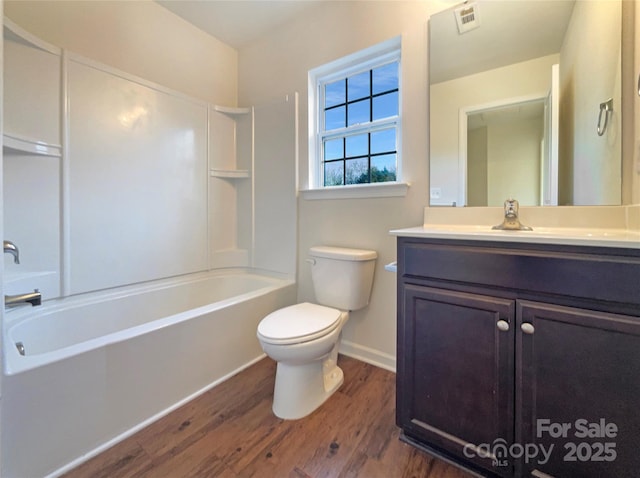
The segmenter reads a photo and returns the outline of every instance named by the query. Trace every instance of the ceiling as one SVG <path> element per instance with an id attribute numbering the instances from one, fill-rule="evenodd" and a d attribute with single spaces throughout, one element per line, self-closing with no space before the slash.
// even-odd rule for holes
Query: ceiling
<path id="1" fill-rule="evenodd" d="M 193 25 L 231 46 L 238 49 L 289 21 L 295 17 L 318 5 L 322 0 L 154 0 L 159 4 L 163 6 Z"/>
<path id="2" fill-rule="evenodd" d="M 566 30 L 575 4 L 574 0 L 477 0 L 467 5 L 475 4 L 479 21 L 478 28 L 459 34 L 454 12 L 461 4 L 431 16 L 429 26 L 430 82 L 436 83 L 552 54 L 560 52 Z"/>
<path id="3" fill-rule="evenodd" d="M 431 16 L 429 21 L 430 37 L 430 81 L 434 83 L 559 52 L 575 0 L 476 0 L 465 3 L 478 5 L 480 27 L 459 35 L 453 11 L 463 3 L 449 0 L 453 7 Z M 323 3 L 337 0 L 154 0 L 159 4 L 190 23 L 234 48 L 239 49 L 266 34 Z"/>

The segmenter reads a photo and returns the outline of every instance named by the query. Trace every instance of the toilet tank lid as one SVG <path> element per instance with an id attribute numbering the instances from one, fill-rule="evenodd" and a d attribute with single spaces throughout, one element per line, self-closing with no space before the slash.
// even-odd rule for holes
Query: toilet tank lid
<path id="1" fill-rule="evenodd" d="M 315 257 L 326 258 L 338 260 L 353 261 L 364 261 L 376 259 L 377 255 L 376 251 L 370 250 L 356 249 L 328 246 L 316 246 L 310 248 L 310 256 Z"/>

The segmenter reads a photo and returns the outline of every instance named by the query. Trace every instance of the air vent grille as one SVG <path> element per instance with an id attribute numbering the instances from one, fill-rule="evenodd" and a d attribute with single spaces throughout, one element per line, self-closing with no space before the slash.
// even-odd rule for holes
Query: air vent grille
<path id="1" fill-rule="evenodd" d="M 467 3 L 455 9 L 454 12 L 459 33 L 465 33 L 476 28 L 480 25 L 480 20 L 478 6 L 476 3 Z"/>

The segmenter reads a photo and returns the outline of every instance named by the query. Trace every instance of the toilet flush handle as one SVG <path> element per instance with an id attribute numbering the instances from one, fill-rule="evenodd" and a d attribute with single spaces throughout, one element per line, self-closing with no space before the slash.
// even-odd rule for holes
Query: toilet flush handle
<path id="1" fill-rule="evenodd" d="M 311 264 L 311 265 L 315 265 L 316 264 L 316 260 L 312 258 L 307 258 L 306 261 L 307 262 Z"/>

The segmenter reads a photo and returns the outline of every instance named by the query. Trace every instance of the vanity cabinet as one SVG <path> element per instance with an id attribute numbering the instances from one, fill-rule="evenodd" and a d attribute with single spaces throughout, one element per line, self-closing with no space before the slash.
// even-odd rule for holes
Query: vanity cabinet
<path id="1" fill-rule="evenodd" d="M 397 421 L 404 440 L 482 475 L 557 477 L 635 476 L 640 468 L 640 416 L 636 409 L 640 394 L 640 249 L 631 249 L 398 237 L 398 320 Z"/>

